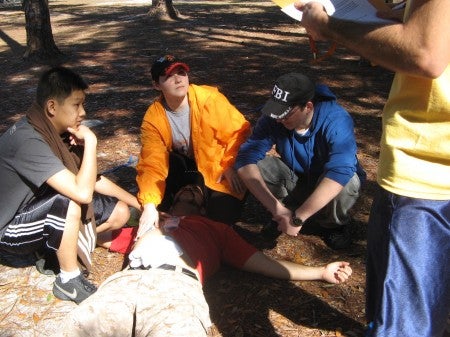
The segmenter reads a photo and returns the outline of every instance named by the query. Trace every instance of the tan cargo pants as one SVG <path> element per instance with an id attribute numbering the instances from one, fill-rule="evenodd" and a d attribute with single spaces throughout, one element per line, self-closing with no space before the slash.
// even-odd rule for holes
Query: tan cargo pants
<path id="1" fill-rule="evenodd" d="M 166 337 L 171 336 L 184 337 L 192 337 L 207 336 L 211 323 L 209 315 L 209 308 L 204 297 L 201 283 L 193 278 L 179 272 L 155 269 L 147 270 L 125 270 L 117 273 L 108 278 L 99 288 L 97 292 L 84 301 L 70 313 L 65 323 L 63 336 L 88 336 L 92 337 L 109 336 L 143 336 Z"/>

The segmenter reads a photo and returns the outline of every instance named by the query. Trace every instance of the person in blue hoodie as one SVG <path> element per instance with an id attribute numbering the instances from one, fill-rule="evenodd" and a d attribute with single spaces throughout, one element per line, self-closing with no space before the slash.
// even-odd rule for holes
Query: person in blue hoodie
<path id="1" fill-rule="evenodd" d="M 349 211 L 359 196 L 362 182 L 365 178 L 365 172 L 358 162 L 353 120 L 347 111 L 337 103 L 336 97 L 327 86 L 313 83 L 311 79 L 300 73 L 288 73 L 278 78 L 273 88 L 271 97 L 261 110 L 263 114 L 257 122 L 250 137 L 241 145 L 235 164 L 236 170 L 248 189 L 272 215 L 271 225 L 279 231 L 296 237 L 305 222 L 313 221 L 323 228 L 325 242 L 333 249 L 347 248 L 351 243 L 348 227 L 350 220 Z"/>

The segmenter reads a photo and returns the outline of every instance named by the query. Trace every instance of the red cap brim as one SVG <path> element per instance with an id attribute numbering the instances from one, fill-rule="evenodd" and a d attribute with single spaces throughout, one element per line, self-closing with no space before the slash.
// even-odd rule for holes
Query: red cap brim
<path id="1" fill-rule="evenodd" d="M 180 67 L 181 67 L 188 72 L 189 72 L 190 69 L 188 65 L 184 63 L 180 62 L 176 62 L 172 64 L 167 68 L 166 69 L 164 75 L 166 75 L 173 71 L 175 68 Z"/>

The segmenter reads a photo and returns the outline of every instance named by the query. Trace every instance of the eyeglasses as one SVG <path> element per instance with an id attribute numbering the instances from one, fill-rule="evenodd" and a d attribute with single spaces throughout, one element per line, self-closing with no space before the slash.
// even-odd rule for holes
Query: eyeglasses
<path id="1" fill-rule="evenodd" d="M 277 119 L 279 121 L 283 121 L 288 119 L 293 115 L 299 110 L 303 110 L 303 105 L 297 104 L 296 103 L 286 115 L 281 118 Z"/>

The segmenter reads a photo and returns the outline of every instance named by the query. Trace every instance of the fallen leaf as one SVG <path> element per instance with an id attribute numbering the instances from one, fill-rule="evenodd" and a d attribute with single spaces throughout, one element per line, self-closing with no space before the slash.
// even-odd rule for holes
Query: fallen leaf
<path id="1" fill-rule="evenodd" d="M 40 320 L 41 318 L 35 313 L 33 313 L 33 320 L 36 325 Z"/>

